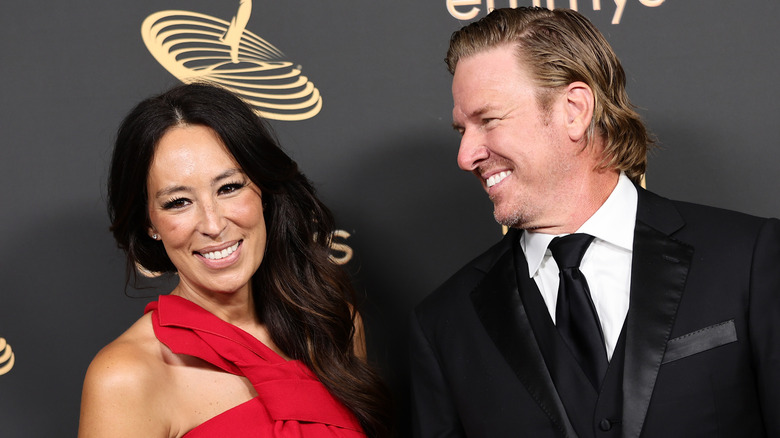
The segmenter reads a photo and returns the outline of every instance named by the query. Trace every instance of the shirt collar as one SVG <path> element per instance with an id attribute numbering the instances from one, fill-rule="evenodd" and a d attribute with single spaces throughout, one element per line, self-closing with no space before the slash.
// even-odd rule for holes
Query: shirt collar
<path id="1" fill-rule="evenodd" d="M 627 250 L 632 251 L 634 230 L 636 217 L 638 195 L 636 189 L 626 175 L 621 172 L 616 186 L 605 202 L 577 231 L 595 236 L 596 238 Z M 531 278 L 535 275 L 542 262 L 550 242 L 556 235 L 525 231 L 521 236 L 520 243 L 525 255 Z"/>

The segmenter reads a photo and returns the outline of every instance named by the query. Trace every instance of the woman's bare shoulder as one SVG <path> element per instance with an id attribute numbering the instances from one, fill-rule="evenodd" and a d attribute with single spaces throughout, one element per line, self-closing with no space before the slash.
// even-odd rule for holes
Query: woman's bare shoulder
<path id="1" fill-rule="evenodd" d="M 121 385 L 125 379 L 130 379 L 134 383 L 134 387 L 146 380 L 151 379 L 164 370 L 164 363 L 159 342 L 154 334 L 150 314 L 146 314 L 115 340 L 102 349 L 93 360 L 87 372 L 87 377 L 101 377 L 104 384 Z"/>
<path id="2" fill-rule="evenodd" d="M 125 332 L 98 353 L 88 368 L 83 387 L 79 437 L 106 436 L 168 436 L 165 409 L 166 382 L 168 381 L 168 372 L 160 342 L 155 337 L 151 321 L 150 314 L 146 314 Z"/>

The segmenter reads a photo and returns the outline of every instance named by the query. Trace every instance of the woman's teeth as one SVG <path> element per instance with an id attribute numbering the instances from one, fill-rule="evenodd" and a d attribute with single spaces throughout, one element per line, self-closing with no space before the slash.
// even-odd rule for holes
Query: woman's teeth
<path id="1" fill-rule="evenodd" d="M 238 247 L 240 242 L 237 243 L 230 247 L 220 251 L 215 251 L 202 254 L 204 258 L 211 260 L 218 260 L 226 257 L 233 253 Z"/>

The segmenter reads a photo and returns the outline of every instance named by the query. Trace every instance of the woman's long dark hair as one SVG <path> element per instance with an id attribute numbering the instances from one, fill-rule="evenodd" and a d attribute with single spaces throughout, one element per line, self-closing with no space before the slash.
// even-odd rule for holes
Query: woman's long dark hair
<path id="1" fill-rule="evenodd" d="M 172 272 L 176 270 L 160 242 L 149 238 L 146 189 L 148 173 L 157 142 L 169 128 L 184 124 L 207 126 L 214 130 L 241 168 L 262 193 L 267 234 L 266 253 L 258 270 L 251 279 L 253 298 L 260 321 L 265 324 L 275 344 L 291 358 L 301 360 L 314 372 L 330 392 L 354 412 L 369 436 L 388 436 L 391 423 L 388 392 L 378 375 L 364 360 L 356 356 L 353 346 L 355 333 L 356 297 L 347 273 L 330 260 L 330 239 L 335 228 L 332 214 L 317 198 L 311 183 L 300 171 L 296 163 L 280 149 L 265 123 L 243 101 L 224 89 L 206 84 L 180 85 L 163 94 L 141 102 L 125 118 L 118 132 L 108 182 L 108 205 L 112 231 L 119 246 L 128 254 L 128 270 L 139 264 L 150 271 Z"/>

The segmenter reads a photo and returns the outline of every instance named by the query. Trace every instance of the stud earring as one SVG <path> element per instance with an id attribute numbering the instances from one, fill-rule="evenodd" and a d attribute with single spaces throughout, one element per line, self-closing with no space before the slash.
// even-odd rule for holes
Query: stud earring
<path id="1" fill-rule="evenodd" d="M 158 239 L 159 236 L 157 234 L 153 234 L 151 237 L 155 240 L 159 240 Z"/>

